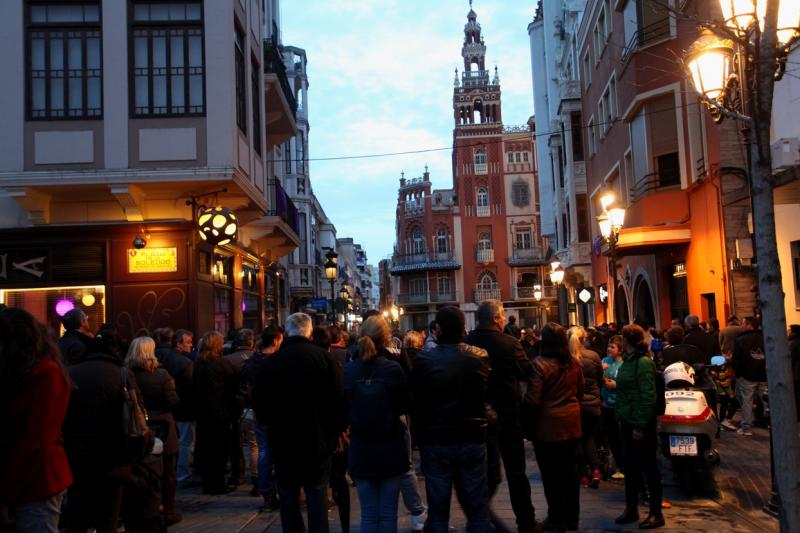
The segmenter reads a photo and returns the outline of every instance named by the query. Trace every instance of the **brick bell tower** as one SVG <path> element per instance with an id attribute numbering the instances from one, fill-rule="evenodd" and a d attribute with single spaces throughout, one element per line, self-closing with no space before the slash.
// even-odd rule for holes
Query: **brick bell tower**
<path id="1" fill-rule="evenodd" d="M 464 39 L 461 51 L 463 70 L 460 77 L 456 68 L 453 95 L 454 127 L 453 136 L 453 181 L 459 208 L 454 222 L 462 236 L 460 241 L 463 266 L 464 310 L 470 321 L 470 313 L 480 301 L 487 299 L 508 300 L 511 296 L 511 273 L 506 259 L 509 255 L 509 239 L 507 235 L 503 156 L 503 135 L 500 82 L 496 67 L 491 75 L 486 66 L 486 45 L 471 1 L 464 30 Z"/>

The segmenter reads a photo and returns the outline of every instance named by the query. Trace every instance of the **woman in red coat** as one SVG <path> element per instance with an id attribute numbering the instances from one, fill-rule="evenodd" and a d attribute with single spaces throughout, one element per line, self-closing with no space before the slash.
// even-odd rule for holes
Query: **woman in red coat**
<path id="1" fill-rule="evenodd" d="M 66 490 L 73 482 L 63 444 L 61 429 L 70 396 L 71 384 L 67 374 L 60 361 L 60 355 L 54 338 L 45 326 L 23 309 L 5 308 L 0 313 L 0 425 L 4 429 L 0 441 L 0 521 L 4 527 L 13 523 L 17 531 L 57 532 L 61 505 Z"/>

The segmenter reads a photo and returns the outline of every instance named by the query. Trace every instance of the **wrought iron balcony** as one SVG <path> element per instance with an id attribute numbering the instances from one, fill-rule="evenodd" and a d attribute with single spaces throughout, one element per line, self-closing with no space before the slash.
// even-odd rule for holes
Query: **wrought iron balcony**
<path id="1" fill-rule="evenodd" d="M 397 303 L 403 305 L 438 303 L 452 303 L 458 301 L 456 293 L 453 289 L 448 291 L 427 291 L 411 293 L 400 293 L 397 298 Z"/>
<path id="2" fill-rule="evenodd" d="M 494 263 L 494 250 L 491 248 L 476 248 L 476 260 L 478 263 L 485 264 Z"/>
<path id="3" fill-rule="evenodd" d="M 281 55 L 280 47 L 277 40 L 278 31 L 277 26 L 273 21 L 273 32 L 271 38 L 264 40 L 263 46 L 264 56 L 264 73 L 276 75 L 284 95 L 292 111 L 294 117 L 296 118 L 297 108 L 297 102 L 288 80 L 286 72 L 286 68 Z"/>
<path id="4" fill-rule="evenodd" d="M 680 171 L 676 169 L 675 171 L 670 171 L 661 173 L 657 172 L 646 174 L 636 181 L 631 189 L 631 201 L 635 202 L 639 200 L 643 197 L 660 189 L 676 186 L 680 185 L 681 181 L 680 176 Z"/>
<path id="5" fill-rule="evenodd" d="M 491 299 L 501 300 L 501 291 L 497 283 L 490 286 L 482 285 L 476 286 L 473 292 L 473 298 L 475 303 L 479 303 L 486 300 Z"/>
<path id="6" fill-rule="evenodd" d="M 391 274 L 400 274 L 410 272 L 416 272 L 430 270 L 455 270 L 461 267 L 455 257 L 455 252 L 452 250 L 441 252 L 423 252 L 394 256 L 391 269 Z"/>
<path id="7" fill-rule="evenodd" d="M 658 42 L 666 40 L 671 37 L 670 23 L 669 16 L 666 17 L 651 24 L 640 28 L 634 33 L 624 50 L 622 59 L 623 63 L 627 62 L 635 51 Z"/>
<path id="8" fill-rule="evenodd" d="M 508 264 L 512 266 L 521 266 L 545 264 L 547 261 L 547 249 L 542 247 L 520 248 L 513 247 L 512 256 L 508 258 Z"/>

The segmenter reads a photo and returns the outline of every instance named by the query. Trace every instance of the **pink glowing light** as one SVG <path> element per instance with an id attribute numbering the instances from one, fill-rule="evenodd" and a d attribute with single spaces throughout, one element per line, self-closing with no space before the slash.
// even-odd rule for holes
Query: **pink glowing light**
<path id="1" fill-rule="evenodd" d="M 66 299 L 62 299 L 57 302 L 55 307 L 56 313 L 60 316 L 64 316 L 68 312 L 75 308 L 74 303 L 70 300 Z"/>

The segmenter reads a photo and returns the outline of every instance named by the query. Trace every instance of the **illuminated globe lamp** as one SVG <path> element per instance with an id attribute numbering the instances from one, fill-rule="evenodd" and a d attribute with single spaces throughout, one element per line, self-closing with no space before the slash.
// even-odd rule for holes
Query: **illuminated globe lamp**
<path id="1" fill-rule="evenodd" d="M 565 274 L 564 270 L 560 269 L 550 271 L 550 279 L 553 284 L 558 285 L 562 283 L 564 279 Z"/>
<path id="2" fill-rule="evenodd" d="M 72 300 L 64 298 L 56 301 L 55 310 L 58 315 L 63 317 L 66 313 L 74 309 L 75 306 Z"/>
<path id="3" fill-rule="evenodd" d="M 763 31 L 767 5 L 767 0 L 719 0 L 720 6 L 726 27 L 740 34 L 746 34 L 755 24 L 757 19 L 761 31 Z M 780 45 L 787 45 L 797 34 L 797 29 L 800 25 L 800 2 L 796 0 L 781 0 L 778 7 L 777 26 L 777 40 Z"/>
<path id="4" fill-rule="evenodd" d="M 541 285 L 536 284 L 533 288 L 534 288 L 533 294 L 534 298 L 537 302 L 541 300 L 543 295 Z"/>
<path id="5" fill-rule="evenodd" d="M 731 71 L 731 64 L 734 53 L 732 40 L 722 38 L 707 30 L 692 44 L 687 53 L 685 62 L 695 90 L 709 100 L 722 104 Z"/>
<path id="6" fill-rule="evenodd" d="M 206 242 L 215 246 L 221 246 L 230 243 L 235 240 L 238 232 L 238 220 L 234 213 L 230 208 L 216 206 L 205 210 L 200 215 L 198 219 L 198 232 L 201 239 Z"/>
<path id="7" fill-rule="evenodd" d="M 90 307 L 94 305 L 96 301 L 96 299 L 94 295 L 90 293 L 88 293 L 83 295 L 81 299 L 81 303 L 86 307 Z"/>

